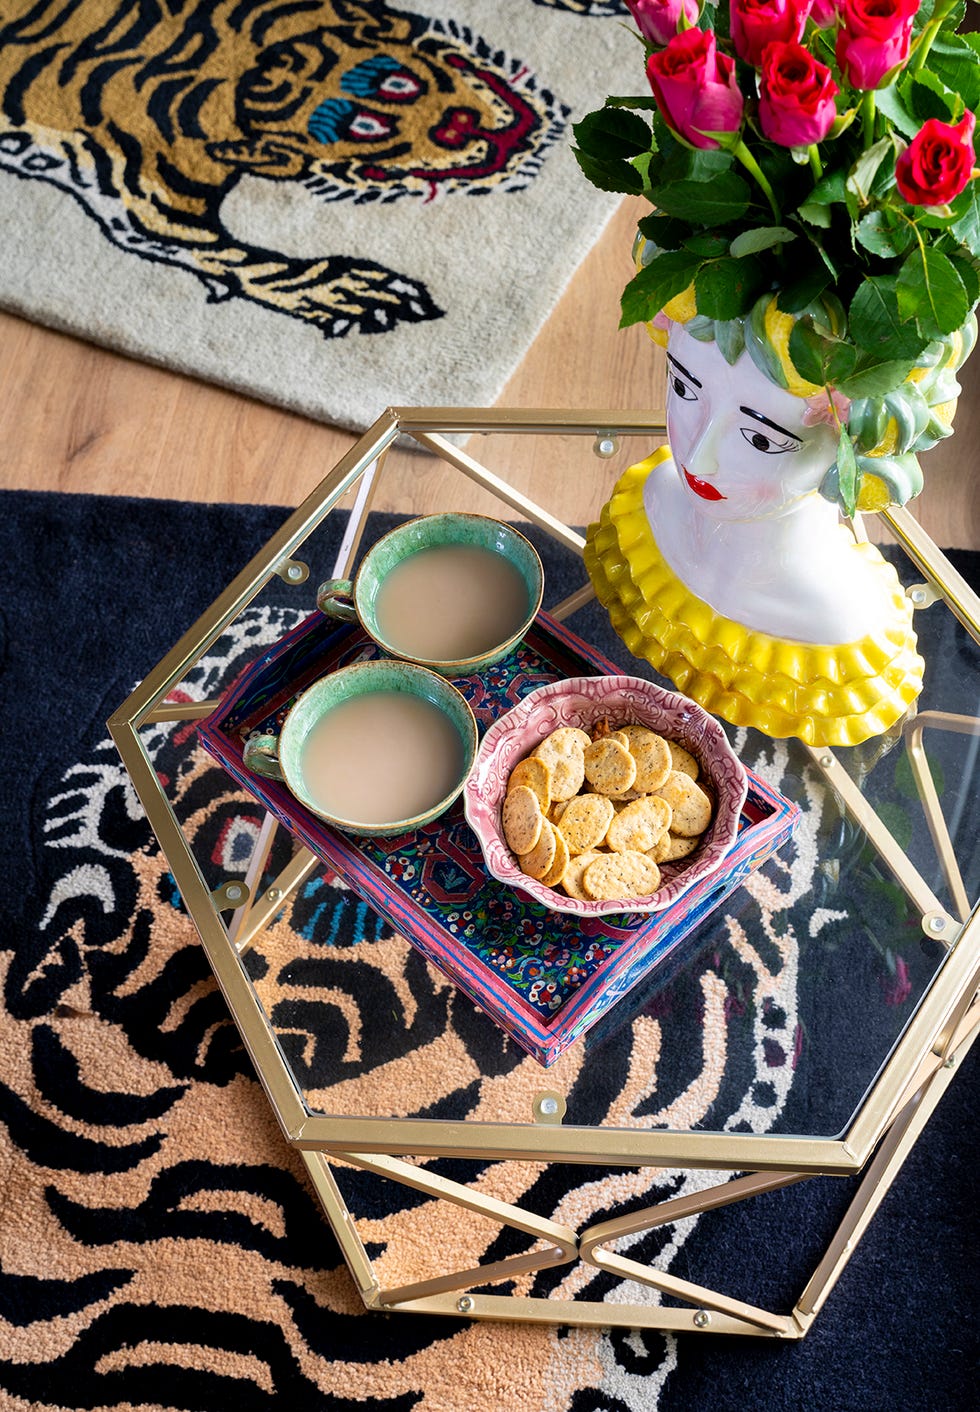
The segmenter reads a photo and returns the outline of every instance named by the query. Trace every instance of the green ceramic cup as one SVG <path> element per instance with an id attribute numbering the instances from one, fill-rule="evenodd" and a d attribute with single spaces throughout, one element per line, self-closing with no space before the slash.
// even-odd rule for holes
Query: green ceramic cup
<path id="1" fill-rule="evenodd" d="M 478 740 L 474 714 L 462 694 L 440 675 L 411 663 L 387 659 L 355 663 L 318 679 L 297 698 L 286 716 L 279 735 L 254 733 L 245 743 L 244 764 L 254 773 L 284 782 L 292 794 L 316 816 L 341 831 L 362 836 L 387 837 L 409 832 L 439 817 L 458 797 L 474 763 Z M 371 822 L 337 816 L 324 808 L 305 782 L 302 767 L 303 750 L 310 732 L 334 706 L 380 692 L 404 692 L 431 703 L 441 711 L 457 732 L 462 749 L 458 776 L 450 790 L 423 811 L 410 817 Z"/>
<path id="2" fill-rule="evenodd" d="M 357 621 L 387 654 L 424 666 L 449 678 L 473 674 L 501 659 L 521 640 L 541 606 L 545 577 L 540 558 L 528 539 L 513 527 L 492 518 L 466 513 L 446 513 L 420 517 L 396 527 L 376 542 L 362 560 L 354 579 L 334 579 L 321 584 L 317 594 L 317 606 L 324 614 L 347 621 Z M 389 640 L 379 625 L 377 615 L 378 595 L 387 576 L 405 559 L 421 550 L 449 545 L 471 545 L 502 555 L 518 570 L 526 591 L 526 604 L 519 621 L 514 621 L 506 635 L 476 656 L 448 658 L 423 657 L 401 649 L 397 643 Z M 432 603 L 432 614 L 439 613 L 439 603 Z"/>

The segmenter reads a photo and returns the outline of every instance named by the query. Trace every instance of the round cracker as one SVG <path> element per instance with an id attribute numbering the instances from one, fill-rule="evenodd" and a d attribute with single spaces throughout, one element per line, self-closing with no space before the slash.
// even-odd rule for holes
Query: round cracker
<path id="1" fill-rule="evenodd" d="M 678 861 L 690 855 L 699 846 L 701 836 L 683 837 L 668 831 L 649 851 L 649 855 L 658 864 L 668 862 Z"/>
<path id="2" fill-rule="evenodd" d="M 659 796 L 644 796 L 629 803 L 616 813 L 607 831 L 606 841 L 610 849 L 619 853 L 635 851 L 645 853 L 655 845 L 671 826 L 671 810 L 669 804 Z"/>
<path id="3" fill-rule="evenodd" d="M 551 772 L 546 762 L 539 757 L 530 756 L 517 763 L 512 771 L 508 781 L 508 790 L 522 786 L 528 787 L 537 795 L 542 813 L 547 815 L 551 805 Z"/>
<path id="4" fill-rule="evenodd" d="M 542 880 L 554 865 L 557 851 L 556 829 L 548 820 L 542 819 L 542 826 L 539 838 L 533 849 L 517 857 L 521 869 L 526 875 Z"/>
<path id="5" fill-rule="evenodd" d="M 564 727 L 553 732 L 540 743 L 531 754 L 544 761 L 551 773 L 551 801 L 563 801 L 569 799 L 581 789 L 585 776 L 583 741 L 589 743 L 587 735 L 576 728 Z"/>
<path id="6" fill-rule="evenodd" d="M 570 860 L 570 854 L 567 842 L 559 829 L 554 827 L 553 831 L 556 845 L 554 862 L 549 870 L 540 880 L 548 888 L 557 888 L 561 883 Z"/>
<path id="7" fill-rule="evenodd" d="M 537 795 L 527 785 L 520 785 L 506 793 L 502 808 L 502 823 L 504 836 L 509 847 L 518 855 L 525 854 L 535 847 L 540 837 L 544 820 Z"/>
<path id="8" fill-rule="evenodd" d="M 582 880 L 583 889 L 592 900 L 627 900 L 647 896 L 657 891 L 660 885 L 660 873 L 658 865 L 644 852 L 633 852 L 600 854 L 585 869 Z"/>
<path id="9" fill-rule="evenodd" d="M 601 794 L 587 793 L 578 795 L 564 805 L 558 826 L 566 841 L 571 854 L 579 854 L 596 848 L 603 840 L 614 814 L 612 802 Z"/>
<path id="10" fill-rule="evenodd" d="M 700 774 L 700 765 L 695 756 L 684 747 L 672 741 L 667 741 L 672 760 L 672 769 L 688 775 L 693 779 L 697 780 Z"/>
<path id="11" fill-rule="evenodd" d="M 686 774 L 680 771 L 671 771 L 666 784 L 657 792 L 657 796 L 666 799 L 672 810 L 671 832 L 688 837 L 702 834 L 711 822 L 712 808 L 711 800 L 701 787 Z"/>
<path id="12" fill-rule="evenodd" d="M 620 742 L 608 736 L 589 744 L 584 750 L 584 776 L 599 794 L 617 795 L 633 787 L 636 774 L 636 763 L 630 752 Z"/>
<path id="13" fill-rule="evenodd" d="M 623 729 L 629 741 L 629 749 L 636 763 L 636 774 L 633 786 L 639 793 L 651 793 L 662 787 L 667 780 L 671 769 L 671 753 L 669 743 L 652 729 L 641 725 L 632 725 Z"/>
<path id="14" fill-rule="evenodd" d="M 569 896 L 582 901 L 589 901 L 594 900 L 584 890 L 582 881 L 585 871 L 593 860 L 606 855 L 596 850 L 590 850 L 583 853 L 571 856 L 562 880 L 562 887 Z"/>

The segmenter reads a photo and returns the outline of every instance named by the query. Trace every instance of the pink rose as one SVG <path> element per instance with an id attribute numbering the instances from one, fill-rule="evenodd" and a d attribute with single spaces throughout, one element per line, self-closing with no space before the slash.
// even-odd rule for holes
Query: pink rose
<path id="1" fill-rule="evenodd" d="M 841 0 L 839 7 L 843 25 L 838 33 L 836 51 L 838 64 L 846 81 L 859 91 L 877 88 L 884 76 L 908 59 L 913 20 L 919 7 L 919 0 Z"/>
<path id="2" fill-rule="evenodd" d="M 967 111 L 955 127 L 936 119 L 927 120 L 897 161 L 895 171 L 897 186 L 904 200 L 912 204 L 926 206 L 940 206 L 950 201 L 965 189 L 971 178 L 974 166 L 973 138 L 975 125 L 974 113 Z"/>
<path id="3" fill-rule="evenodd" d="M 628 7 L 641 33 L 649 42 L 664 45 L 677 33 L 682 14 L 692 26 L 697 20 L 699 12 L 698 0 L 627 0 Z"/>
<path id="4" fill-rule="evenodd" d="M 693 28 L 674 36 L 663 50 L 650 56 L 647 63 L 647 75 L 663 117 L 674 132 L 691 146 L 702 149 L 716 149 L 720 143 L 704 134 L 736 132 L 741 124 L 744 101 L 736 80 L 734 59 L 716 52 L 716 40 L 713 32 Z"/>
<path id="5" fill-rule="evenodd" d="M 828 68 L 819 62 L 801 44 L 791 41 L 771 43 L 764 51 L 759 104 L 759 120 L 765 137 L 781 146 L 798 147 L 820 142 L 827 134 L 837 115 L 834 99 L 839 90 Z"/>
<path id="6" fill-rule="evenodd" d="M 765 47 L 773 41 L 797 40 L 801 38 L 812 0 L 731 0 L 730 13 L 732 38 L 736 52 L 743 60 L 755 67 L 759 67 Z"/>

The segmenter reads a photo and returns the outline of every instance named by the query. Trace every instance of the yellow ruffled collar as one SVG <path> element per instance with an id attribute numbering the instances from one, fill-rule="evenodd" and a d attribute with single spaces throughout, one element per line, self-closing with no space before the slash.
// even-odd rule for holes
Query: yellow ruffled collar
<path id="1" fill-rule="evenodd" d="M 594 587 L 615 628 L 633 654 L 648 661 L 680 690 L 716 715 L 736 725 L 754 727 L 773 737 L 796 736 L 813 745 L 851 745 L 884 732 L 907 712 L 921 690 L 924 664 L 917 651 L 910 603 L 893 568 L 870 543 L 855 546 L 886 587 L 890 612 L 876 632 L 845 645 L 814 645 L 771 636 L 724 617 L 691 592 L 673 572 L 658 547 L 643 505 L 643 486 L 649 475 L 671 452 L 665 447 L 625 472 L 597 523 L 588 532 L 585 559 Z"/>

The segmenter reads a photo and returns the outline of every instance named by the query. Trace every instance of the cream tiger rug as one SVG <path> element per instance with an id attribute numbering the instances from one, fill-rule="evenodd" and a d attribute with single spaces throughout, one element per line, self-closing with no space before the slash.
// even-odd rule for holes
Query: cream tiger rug
<path id="1" fill-rule="evenodd" d="M 491 405 L 618 203 L 583 180 L 572 155 L 571 125 L 619 83 L 636 41 L 623 24 L 623 0 L 513 0 L 493 7 L 471 0 L 211 0 L 135 5 L 122 0 L 3 0 L 0 26 L 0 304 L 35 320 L 340 425 L 363 429 L 389 405 Z"/>
<path id="2" fill-rule="evenodd" d="M 977 1232 L 969 1128 L 977 1115 L 964 1073 L 807 1340 L 799 1344 L 670 1336 L 615 1327 L 617 1305 L 658 1301 L 657 1292 L 576 1264 L 514 1277 L 503 1291 L 608 1304 L 611 1327 L 582 1329 L 366 1313 L 299 1159 L 281 1136 L 103 722 L 275 528 L 284 511 L 6 492 L 0 499 L 0 550 L 8 572 L 0 608 L 5 745 L 0 783 L 7 865 L 0 936 L 0 1407 L 16 1412 L 62 1409 L 310 1409 L 391 1412 L 646 1412 L 650 1409 L 965 1407 L 977 1350 L 970 1239 Z M 739 739 L 750 763 L 803 808 L 797 836 L 721 910 L 670 982 L 626 998 L 602 1036 L 572 1045 L 548 1073 L 589 1123 L 645 1121 L 759 1132 L 826 1130 L 848 1097 L 814 1075 L 821 1026 L 852 1034 L 858 1072 L 866 1036 L 881 1025 L 897 1033 L 920 979 L 918 942 L 889 965 L 867 938 L 868 921 L 835 908 L 832 879 L 814 864 L 833 842 L 841 866 L 859 865 L 837 812 L 785 745 Z M 329 872 L 319 873 L 249 953 L 248 968 L 293 1068 L 322 1107 L 478 1120 L 487 1113 L 524 1112 L 545 1073 Z M 830 1181 L 788 1189 L 763 1208 L 687 1220 L 630 1239 L 626 1254 L 779 1310 L 791 1308 L 848 1193 Z M 529 1240 L 403 1187 L 338 1164 L 335 1173 L 383 1285 L 524 1251 Z M 430 1168 L 577 1229 L 710 1183 L 710 1174 L 441 1159 Z M 194 724 L 155 726 L 148 740 L 155 768 L 181 806 L 198 855 L 221 876 L 243 872 L 261 813 L 198 746 Z M 189 699 L 209 699 L 308 610 L 278 579 L 274 592 L 231 625 L 184 684 Z M 853 977 L 853 1013 L 830 1013 L 820 976 L 845 966 Z M 541 546 L 555 599 L 573 582 L 564 550 Z M 575 627 L 610 651 L 597 616 Z M 187 545 L 210 543 L 206 566 Z"/>

